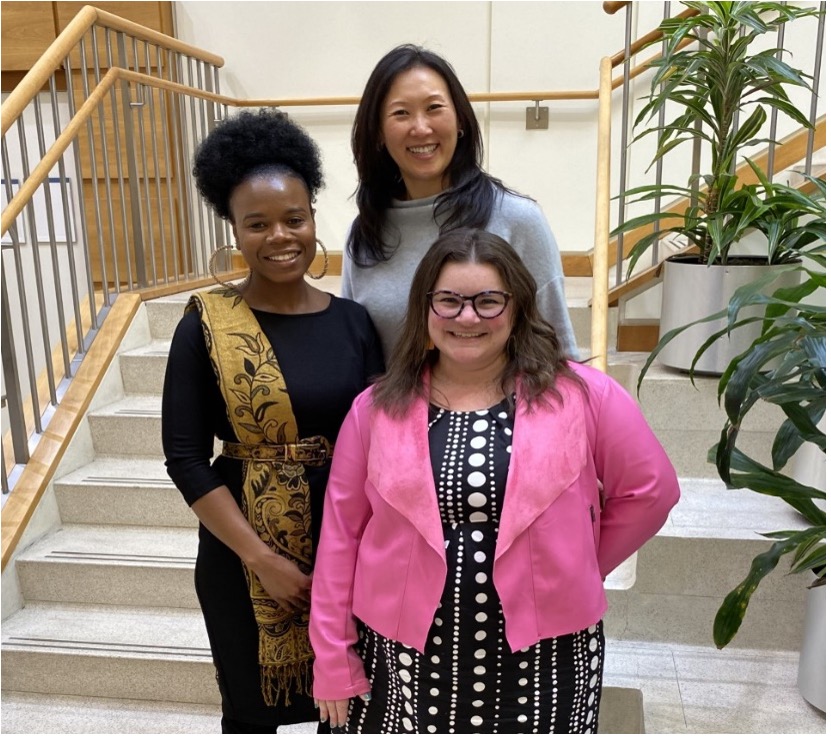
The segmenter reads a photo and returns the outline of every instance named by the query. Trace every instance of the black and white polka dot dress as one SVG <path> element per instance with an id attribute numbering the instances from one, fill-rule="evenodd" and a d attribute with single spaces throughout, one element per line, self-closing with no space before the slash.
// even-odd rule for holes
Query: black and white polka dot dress
<path id="1" fill-rule="evenodd" d="M 428 637 L 425 654 L 384 637 L 361 624 L 359 647 L 372 687 L 372 699 L 367 703 L 358 698 L 351 700 L 346 733 L 597 733 L 604 647 L 602 622 L 574 634 L 544 640 L 513 655 L 506 640 L 504 618 L 491 575 L 511 450 L 512 420 L 506 400 L 491 409 L 473 412 L 453 412 L 431 407 L 429 441 L 447 552 L 448 575 L 441 602 Z"/>

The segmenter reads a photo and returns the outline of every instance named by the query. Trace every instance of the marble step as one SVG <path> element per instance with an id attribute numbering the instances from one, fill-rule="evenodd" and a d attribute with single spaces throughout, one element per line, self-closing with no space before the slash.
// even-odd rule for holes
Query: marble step
<path id="1" fill-rule="evenodd" d="M 637 577 L 633 588 L 611 590 L 607 593 L 610 607 L 606 620 L 610 635 L 623 639 L 663 641 L 707 645 L 712 643 L 712 621 L 725 596 L 745 578 L 754 556 L 768 550 L 771 544 L 761 533 L 805 527 L 802 518 L 781 500 L 744 490 L 727 490 L 721 481 L 702 479 L 681 479 L 682 496 L 662 530 L 637 552 Z M 765 578 L 753 596 L 743 625 L 734 641 L 735 646 L 751 648 L 775 647 L 788 650 L 799 650 L 801 643 L 806 590 L 812 579 L 809 575 L 789 575 L 788 560 L 783 560 L 778 568 Z"/>
<path id="2" fill-rule="evenodd" d="M 142 347 L 121 353 L 119 357 L 119 362 L 124 390 L 126 394 L 154 395 L 162 393 L 170 345 L 170 340 L 156 340 Z"/>
<path id="3" fill-rule="evenodd" d="M 198 545 L 197 531 L 191 527 L 187 529 L 114 526 L 67 525 L 32 546 L 17 557 L 17 572 L 25 602 L 64 602 L 126 606 L 145 606 L 179 608 L 199 608 L 193 584 L 193 572 Z"/>
<path id="4" fill-rule="evenodd" d="M 65 524 L 109 524 L 130 526 L 181 527 L 197 527 L 198 521 L 167 474 L 162 459 L 158 457 L 98 457 L 90 463 L 57 480 L 54 487 L 61 519 Z"/>
<path id="5" fill-rule="evenodd" d="M 161 437 L 161 394 L 154 395 L 127 395 L 116 401 L 90 412 L 87 417 L 94 448 L 98 455 L 113 456 L 163 457 Z"/>
<path id="6" fill-rule="evenodd" d="M 717 478 L 717 470 L 707 460 L 708 450 L 717 443 L 727 418 L 718 401 L 718 377 L 697 377 L 693 386 L 688 373 L 666 368 L 654 362 L 650 368 L 639 393 L 638 399 L 646 419 L 671 458 L 680 477 L 706 477 Z M 776 431 L 785 417 L 779 409 L 769 404 L 758 404 L 743 421 L 741 448 L 759 461 L 770 460 L 770 450 Z M 637 366 L 639 372 L 646 354 L 627 354 L 627 360 Z"/>
<path id="7" fill-rule="evenodd" d="M 2 684 L 5 691 L 85 696 L 104 698 L 209 704 L 217 703 L 218 697 L 207 636 L 199 609 L 98 606 L 58 603 L 29 603 L 4 622 L 2 636 Z"/>
<path id="8" fill-rule="evenodd" d="M 601 733 L 639 733 L 622 709 L 630 705 L 635 694 L 642 707 L 645 733 L 657 734 L 735 734 L 739 733 L 790 734 L 825 734 L 825 715 L 811 708 L 796 690 L 798 655 L 789 651 L 685 646 L 671 643 L 650 643 L 607 638 L 603 696 L 601 704 Z M 45 677 L 16 675 L 18 667 L 35 665 L 38 661 L 21 659 L 20 648 L 6 643 L 7 635 L 4 628 L 2 709 L 4 733 L 217 733 L 219 722 L 218 695 L 209 671 L 193 671 L 194 665 L 204 666 L 201 655 L 155 664 L 152 659 L 136 658 L 129 663 L 116 654 L 117 649 L 102 642 L 101 647 L 114 656 L 97 659 L 100 676 L 90 672 L 88 661 L 95 658 L 87 654 L 75 657 L 76 670 L 72 670 L 73 656 L 68 644 L 43 653 L 54 658 Z M 128 613 L 98 612 L 109 628 L 131 627 Z M 277 733 L 303 735 L 315 733 L 315 723 L 282 727 Z M 55 617 L 78 617 L 79 611 L 55 609 Z M 134 611 L 132 616 L 143 619 L 160 615 L 158 611 Z M 175 702 L 185 695 L 195 695 L 204 700 Z M 158 640 L 144 632 L 146 642 L 155 644 Z M 29 633 L 37 633 L 37 625 L 30 620 Z M 146 696 L 153 692 L 166 694 L 159 698 Z M 102 696 L 90 693 L 103 686 Z M 49 694 L 50 686 L 64 690 Z M 185 679 L 191 688 L 179 685 Z M 14 634 L 10 642 L 21 640 Z M 33 645 L 32 652 L 44 647 Z"/>

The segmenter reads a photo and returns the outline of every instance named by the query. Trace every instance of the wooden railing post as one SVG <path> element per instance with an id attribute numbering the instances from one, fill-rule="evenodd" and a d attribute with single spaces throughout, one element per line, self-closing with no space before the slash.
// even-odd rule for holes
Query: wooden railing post
<path id="1" fill-rule="evenodd" d="M 608 328 L 608 288 L 609 272 L 607 248 L 609 229 L 611 149 L 611 117 L 612 61 L 608 56 L 601 59 L 600 70 L 598 120 L 595 232 L 593 255 L 592 283 L 591 338 L 591 365 L 605 372 L 607 368 Z"/>

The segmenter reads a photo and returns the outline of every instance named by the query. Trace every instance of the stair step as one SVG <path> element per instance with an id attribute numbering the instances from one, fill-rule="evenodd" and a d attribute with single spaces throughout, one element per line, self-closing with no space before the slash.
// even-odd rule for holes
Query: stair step
<path id="1" fill-rule="evenodd" d="M 156 529 L 145 527 L 67 525 L 26 550 L 17 558 L 17 570 L 23 595 L 27 601 L 49 601 L 111 605 L 198 608 L 193 582 L 193 572 L 198 544 L 197 532 L 193 529 Z"/>
<path id="2" fill-rule="evenodd" d="M 182 318 L 186 304 L 191 293 L 182 293 L 177 295 L 173 295 L 144 302 L 147 313 L 151 336 L 158 340 L 170 340 L 178 323 Z"/>
<path id="3" fill-rule="evenodd" d="M 712 622 L 724 598 L 747 574 L 753 557 L 769 548 L 771 542 L 760 533 L 803 527 L 800 516 L 782 501 L 745 490 L 727 490 L 721 481 L 702 479 L 682 479 L 682 496 L 662 530 L 638 551 L 637 579 L 630 590 L 608 590 L 610 609 L 605 619 L 609 635 L 622 639 L 669 641 L 684 644 L 712 644 Z M 774 644 L 783 649 L 798 650 L 801 644 L 806 589 L 812 578 L 808 575 L 787 575 L 787 562 L 782 562 L 779 568 L 765 578 L 754 595 L 744 623 L 735 640 L 737 647 L 760 648 Z"/>
<path id="4" fill-rule="evenodd" d="M 97 409 L 87 415 L 94 447 L 98 455 L 117 456 L 130 455 L 144 457 L 163 457 L 161 437 L 161 395 L 128 395 L 118 401 Z"/>
<path id="5" fill-rule="evenodd" d="M 121 457 L 98 457 L 91 463 L 55 481 L 54 488 L 62 521 L 68 524 L 78 523 L 157 527 L 197 527 L 198 521 L 167 474 L 161 458 Z"/>
<path id="6" fill-rule="evenodd" d="M 688 373 L 664 367 L 656 362 L 650 368 L 642 386 L 638 399 L 646 419 L 666 450 L 680 477 L 717 477 L 715 466 L 707 462 L 708 450 L 718 442 L 720 432 L 727 418 L 717 399 L 718 377 L 696 377 L 695 386 L 691 383 Z M 768 404 L 757 404 L 742 423 L 742 450 L 760 460 L 769 459 L 770 450 L 776 431 L 785 417 L 779 409 Z M 631 355 L 632 359 L 642 365 L 647 355 Z"/>
<path id="7" fill-rule="evenodd" d="M 156 395 L 161 393 L 163 387 L 165 374 L 170 347 L 170 339 L 166 340 L 156 340 L 147 345 L 137 349 L 121 353 L 119 359 L 123 385 L 126 393 L 144 395 Z"/>
<path id="8" fill-rule="evenodd" d="M 139 608 L 30 603 L 26 607 L 4 621 L 2 637 L 2 683 L 4 690 L 33 693 L 48 693 L 106 698 L 211 704 L 218 702 L 218 695 L 205 627 L 200 610 L 180 608 Z"/>
<path id="9" fill-rule="evenodd" d="M 220 709 L 218 705 L 109 699 L 3 691 L 2 696 L 3 726 L 5 733 L 24 734 L 56 733 L 61 734 L 154 734 L 167 735 L 190 734 L 220 734 Z"/>

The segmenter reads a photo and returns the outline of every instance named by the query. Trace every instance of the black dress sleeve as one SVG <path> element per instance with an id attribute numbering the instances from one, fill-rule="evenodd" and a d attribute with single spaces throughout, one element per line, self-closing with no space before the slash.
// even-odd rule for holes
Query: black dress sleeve
<path id="1" fill-rule="evenodd" d="M 206 493 L 226 483 L 211 465 L 215 437 L 218 433 L 226 439 L 230 426 L 225 417 L 225 408 L 210 361 L 198 312 L 190 312 L 185 315 L 179 323 L 172 339 L 165 378 L 162 401 L 162 439 L 167 472 L 190 506 Z"/>

